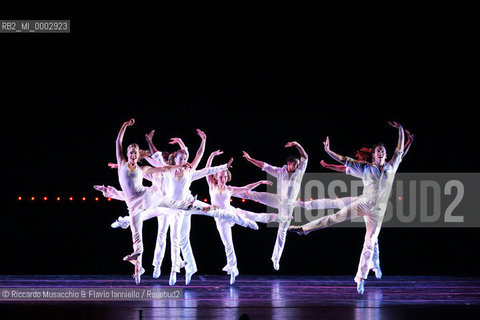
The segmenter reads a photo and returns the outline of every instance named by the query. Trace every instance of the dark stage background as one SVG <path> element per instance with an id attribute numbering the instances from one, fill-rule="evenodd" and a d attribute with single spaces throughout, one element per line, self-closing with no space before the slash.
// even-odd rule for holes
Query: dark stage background
<path id="1" fill-rule="evenodd" d="M 387 125 L 388 120 L 398 121 L 417 136 L 399 172 L 478 172 L 478 117 L 473 113 L 480 103 L 479 76 L 478 24 L 466 16 L 453 13 L 429 14 L 353 18 L 312 5 L 283 7 L 152 7 L 117 4 L 113 6 L 98 3 L 93 7 L 47 7 L 1 11 L 2 19 L 71 19 L 71 34 L 2 34 L 0 104 L 2 108 L 4 207 L 0 229 L 4 261 L 0 266 L 0 274 L 130 274 L 133 268 L 120 259 L 131 251 L 130 230 L 113 230 L 109 225 L 117 217 L 127 213 L 124 203 L 105 201 L 91 186 L 95 184 L 118 185 L 116 173 L 105 165 L 115 159 L 114 141 L 122 122 L 134 117 L 137 123 L 127 131 L 124 143 L 139 142 L 145 148 L 144 134 L 155 128 L 154 141 L 160 150 L 174 151 L 168 143 L 170 137 L 182 137 L 193 155 L 200 141 L 194 130 L 200 127 L 208 136 L 203 166 L 210 152 L 220 149 L 225 151 L 216 164 L 235 157 L 232 185 L 242 185 L 265 178 L 265 174 L 244 160 L 240 151 L 246 150 L 255 158 L 280 166 L 291 151 L 282 147 L 287 141 L 296 140 L 302 144 L 310 156 L 307 172 L 326 172 L 318 162 L 327 158 L 321 141 L 329 134 L 333 151 L 348 155 L 361 146 L 384 141 L 391 155 L 398 133 Z M 381 257 L 384 275 L 479 274 L 478 245 L 480 238 L 478 229 L 383 228 L 380 237 Z M 306 237 L 289 234 L 279 274 L 354 275 L 363 241 L 364 229 L 333 228 L 313 233 Z M 270 259 L 277 231 L 261 225 L 259 232 L 234 226 L 234 239 L 240 273 L 265 274 L 274 273 Z M 225 263 L 224 250 L 212 218 L 193 216 L 191 240 L 200 274 L 220 273 Z M 144 225 L 145 252 L 144 265 L 149 266 L 153 253 L 157 221 L 151 220 Z M 192 192 L 202 198 L 209 196 L 205 181 L 193 183 Z M 235 200 L 234 205 L 255 211 L 264 211 L 265 207 L 254 203 Z M 164 263 L 164 275 L 170 268 L 168 248 Z"/>

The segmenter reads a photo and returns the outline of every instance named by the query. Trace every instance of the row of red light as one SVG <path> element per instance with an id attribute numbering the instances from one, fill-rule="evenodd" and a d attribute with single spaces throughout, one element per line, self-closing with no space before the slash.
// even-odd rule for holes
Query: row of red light
<path id="1" fill-rule="evenodd" d="M 24 199 L 22 196 L 18 196 L 16 200 L 21 201 L 26 200 L 35 201 L 37 198 L 33 196 L 29 198 Z M 101 199 L 98 197 L 94 197 L 94 201 L 98 202 Z M 67 198 L 69 201 L 73 201 L 75 199 L 71 196 Z M 48 197 L 44 196 L 43 198 L 39 198 L 45 201 L 49 200 L 48 199 Z M 62 198 L 58 196 L 56 199 L 57 201 L 61 201 L 63 199 Z M 88 199 L 85 197 L 83 197 L 82 196 L 81 201 L 85 201 Z M 203 199 L 204 202 L 208 202 L 208 199 L 206 198 Z M 246 202 L 246 200 L 245 199 L 241 199 L 241 202 Z M 399 195 L 398 200 L 402 200 L 402 197 L 400 196 Z M 108 201 L 109 201 L 113 200 L 110 198 L 105 199 Z M 230 202 L 233 202 L 233 199 L 230 199 Z M 298 197 L 298 201 L 301 201 L 300 197 L 299 199 Z M 310 200 L 315 200 L 312 198 L 310 198 Z"/>
<path id="2" fill-rule="evenodd" d="M 18 196 L 17 199 L 19 201 L 29 201 L 27 200 L 34 201 L 40 199 L 44 201 L 48 201 L 46 200 L 50 199 L 46 196 L 38 198 L 34 196 L 29 197 L 25 198 L 21 196 Z M 65 198 L 63 198 L 59 196 L 55 197 L 56 201 L 60 201 Z M 64 199 L 66 199 L 69 201 L 73 201 L 74 199 L 75 198 L 71 196 Z M 98 197 L 94 197 L 94 201 L 98 202 L 101 199 Z M 81 200 L 82 201 L 86 201 L 87 199 L 86 197 L 82 197 Z M 203 199 L 204 202 L 208 202 L 208 199 L 206 198 Z M 107 201 L 111 201 L 113 199 L 109 198 L 106 198 Z M 245 199 L 241 199 L 242 203 L 243 202 L 247 201 Z M 230 202 L 233 202 L 233 199 L 230 199 Z"/>
<path id="3" fill-rule="evenodd" d="M 19 201 L 27 200 L 34 201 L 38 199 L 32 195 L 30 198 L 23 198 L 22 196 L 18 196 L 17 199 Z M 47 196 L 42 197 L 44 198 L 39 198 L 45 201 L 49 200 Z M 70 201 L 74 201 L 74 197 L 70 196 L 71 197 L 65 198 L 68 199 Z M 62 199 L 62 197 L 57 196 L 56 199 L 57 201 L 61 201 Z M 94 197 L 94 201 L 98 201 L 101 199 L 98 197 Z M 86 197 L 82 197 L 81 200 L 82 201 L 86 201 L 87 199 Z M 206 198 L 203 199 L 204 202 L 208 202 L 208 199 Z M 241 202 L 246 202 L 246 200 L 245 199 L 241 199 Z M 105 199 L 108 201 L 109 201 L 113 200 L 110 198 Z M 230 202 L 233 202 L 233 199 L 230 199 Z M 302 199 L 298 198 L 299 201 Z M 313 198 L 309 199 L 312 200 L 313 200 Z M 401 199 L 401 197 L 398 198 Z"/>
<path id="4" fill-rule="evenodd" d="M 22 201 L 27 200 L 33 201 L 37 200 L 37 197 L 32 196 L 30 197 L 25 198 L 21 196 L 18 196 L 17 199 L 18 201 Z M 66 199 L 69 201 L 73 201 L 74 199 L 75 198 L 71 196 L 69 197 L 63 198 L 59 196 L 55 197 L 56 201 L 60 201 L 64 199 Z M 44 201 L 46 201 L 50 199 L 46 196 L 38 198 Z M 81 201 L 85 201 L 88 199 L 85 197 L 80 197 Z M 100 198 L 98 197 L 94 197 L 94 201 L 100 201 Z M 111 202 L 111 198 L 107 198 L 106 200 Z"/>

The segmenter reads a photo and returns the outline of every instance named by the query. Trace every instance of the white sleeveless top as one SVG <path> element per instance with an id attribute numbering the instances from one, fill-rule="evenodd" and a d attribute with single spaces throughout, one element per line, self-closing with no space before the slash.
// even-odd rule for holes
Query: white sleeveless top
<path id="1" fill-rule="evenodd" d="M 232 193 L 230 189 L 230 187 L 226 186 L 224 190 L 221 190 L 217 187 L 216 186 L 209 188 L 209 191 L 212 205 L 216 205 L 220 207 L 220 209 L 226 209 L 231 208 L 230 200 L 231 198 Z"/>
<path id="2" fill-rule="evenodd" d="M 183 176 L 178 180 L 176 176 L 175 171 L 169 172 L 165 174 L 165 180 L 164 185 L 167 197 L 168 197 L 174 200 L 185 200 L 191 197 L 190 187 L 192 182 L 192 169 L 187 169 L 183 171 Z"/>
<path id="3" fill-rule="evenodd" d="M 119 177 L 119 181 L 121 188 L 124 193 L 126 198 L 131 198 L 143 192 L 145 188 L 142 183 L 143 181 L 143 173 L 140 167 L 137 165 L 136 169 L 131 172 L 128 168 L 128 164 L 126 163 L 119 167 L 118 173 Z"/>

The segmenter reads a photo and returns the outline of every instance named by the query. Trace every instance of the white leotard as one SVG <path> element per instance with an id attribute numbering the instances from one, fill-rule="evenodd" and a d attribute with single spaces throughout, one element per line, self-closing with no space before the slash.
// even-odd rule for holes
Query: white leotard
<path id="1" fill-rule="evenodd" d="M 118 172 L 120 185 L 125 195 L 125 198 L 131 198 L 145 191 L 145 187 L 142 185 L 143 175 L 141 168 L 137 165 L 136 169 L 131 172 L 128 168 L 128 164 L 126 163 L 120 166 Z"/>
<path id="2" fill-rule="evenodd" d="M 210 188 L 209 187 L 210 196 L 212 204 L 220 207 L 220 209 L 228 209 L 232 208 L 230 201 L 232 193 L 229 187 L 227 186 L 226 185 L 224 190 L 220 190 L 218 187 L 214 186 Z"/>

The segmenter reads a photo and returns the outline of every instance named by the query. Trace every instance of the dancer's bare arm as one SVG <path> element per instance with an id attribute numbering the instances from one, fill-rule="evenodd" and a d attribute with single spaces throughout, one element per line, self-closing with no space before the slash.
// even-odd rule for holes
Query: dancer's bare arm
<path id="1" fill-rule="evenodd" d="M 154 174 L 172 171 L 183 167 L 184 168 L 190 167 L 191 166 L 189 163 L 185 163 L 181 165 L 169 165 L 158 167 L 154 167 L 146 166 L 142 167 L 142 169 L 144 173 L 144 175 L 150 174 Z"/>
<path id="2" fill-rule="evenodd" d="M 207 162 L 205 168 L 207 168 L 211 167 L 213 160 L 213 159 L 215 156 L 223 154 L 223 151 L 219 150 L 212 152 L 207 160 Z M 213 175 L 208 175 L 206 178 L 209 185 L 209 186 L 214 184 L 214 180 Z"/>
<path id="3" fill-rule="evenodd" d="M 258 167 L 262 169 L 264 168 L 265 162 L 254 159 L 250 156 L 247 152 L 243 151 L 243 157 L 248 161 Z"/>
<path id="4" fill-rule="evenodd" d="M 345 173 L 346 171 L 346 167 L 343 165 L 339 165 L 329 164 L 327 163 L 323 160 L 321 160 L 321 164 L 324 168 L 339 172 Z"/>
<path id="5" fill-rule="evenodd" d="M 116 143 L 116 154 L 117 164 L 122 164 L 126 162 L 125 158 L 123 154 L 123 149 L 122 145 L 123 139 L 126 129 L 128 126 L 132 126 L 134 124 L 135 120 L 133 118 L 128 121 L 123 123 L 121 127 L 117 136 Z"/>
<path id="6" fill-rule="evenodd" d="M 389 122 L 390 127 L 391 126 L 398 129 L 399 137 L 398 136 L 397 148 L 395 148 L 399 151 L 403 152 L 404 151 L 405 143 L 404 145 L 405 135 L 404 130 L 402 125 L 396 122 L 392 121 Z"/>
<path id="7" fill-rule="evenodd" d="M 330 143 L 328 135 L 326 139 L 323 143 L 324 143 L 324 148 L 327 153 L 328 154 L 335 160 L 343 164 L 345 164 L 346 157 L 338 154 L 334 152 L 330 149 Z"/>
<path id="8" fill-rule="evenodd" d="M 197 128 L 197 133 L 201 138 L 201 143 L 194 159 L 191 164 L 192 165 L 192 169 L 195 170 L 200 162 L 203 156 L 205 150 L 206 140 L 206 135 L 202 130 L 198 129 Z"/>
<path id="9" fill-rule="evenodd" d="M 146 141 L 149 147 L 150 153 L 153 154 L 154 154 L 159 151 L 158 150 L 153 143 L 153 138 L 155 130 L 152 130 L 150 133 L 145 135 Z"/>
<path id="10" fill-rule="evenodd" d="M 414 135 L 407 130 L 404 130 L 407 135 L 407 142 L 405 144 L 404 148 L 404 152 L 402 156 L 402 158 L 406 155 L 410 148 L 410 147 L 414 140 Z"/>
<path id="11" fill-rule="evenodd" d="M 255 182 L 242 187 L 229 187 L 232 193 L 232 194 L 241 193 L 247 192 L 250 191 L 258 186 L 262 184 L 271 185 L 273 184 L 273 182 L 266 180 L 260 180 L 262 181 Z"/>
<path id="12" fill-rule="evenodd" d="M 285 149 L 286 148 L 290 147 L 295 146 L 299 152 L 302 159 L 301 159 L 302 161 L 308 159 L 308 156 L 304 149 L 298 142 L 294 141 L 290 142 L 289 142 L 285 145 Z"/>

